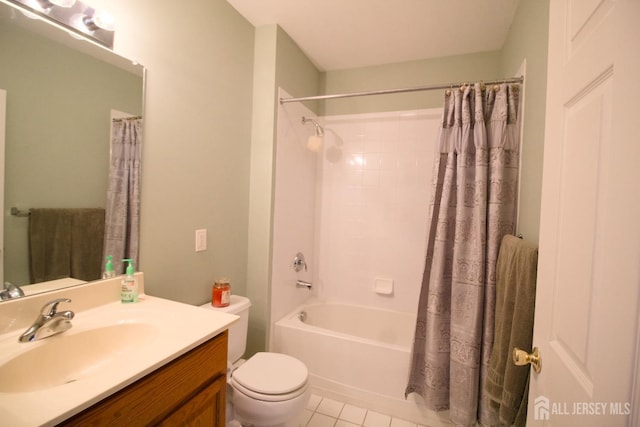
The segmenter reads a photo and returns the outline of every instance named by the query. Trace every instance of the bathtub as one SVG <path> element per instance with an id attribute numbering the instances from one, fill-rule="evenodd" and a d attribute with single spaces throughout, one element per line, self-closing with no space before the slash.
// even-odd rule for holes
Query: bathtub
<path id="1" fill-rule="evenodd" d="M 413 421 L 433 425 L 445 425 L 445 414 L 429 411 L 412 395 L 405 401 L 404 392 L 408 378 L 411 350 L 416 318 L 415 314 L 334 302 L 309 302 L 299 307 L 275 323 L 275 335 L 272 350 L 294 356 L 304 362 L 309 370 L 312 388 L 322 395 Z"/>

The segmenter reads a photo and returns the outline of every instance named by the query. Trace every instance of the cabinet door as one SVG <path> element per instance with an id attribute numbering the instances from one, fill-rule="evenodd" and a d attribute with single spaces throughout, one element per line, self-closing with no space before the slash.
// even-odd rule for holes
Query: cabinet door
<path id="1" fill-rule="evenodd" d="M 82 412 L 61 423 L 65 427 L 85 427 L 89 425 L 114 427 L 145 426 L 157 425 L 159 421 L 170 417 L 194 396 L 198 396 L 214 384 L 223 381 L 217 387 L 222 389 L 222 405 L 219 411 L 224 414 L 224 396 L 226 377 L 227 343 L 227 330 L 215 338 L 201 345 L 125 388 Z M 217 425 L 209 423 L 202 426 Z M 219 425 L 224 427 L 224 422 Z"/>
<path id="2" fill-rule="evenodd" d="M 184 427 L 200 427 L 217 426 L 221 427 L 225 426 L 225 409 L 226 403 L 225 399 L 226 387 L 225 376 L 219 378 L 208 386 L 178 409 L 161 423 L 160 426 L 165 427 L 177 426 Z"/>

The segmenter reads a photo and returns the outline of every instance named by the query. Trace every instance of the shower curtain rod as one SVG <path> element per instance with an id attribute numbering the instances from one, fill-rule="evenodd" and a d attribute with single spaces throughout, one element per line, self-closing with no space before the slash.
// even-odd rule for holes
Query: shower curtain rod
<path id="1" fill-rule="evenodd" d="M 333 99 L 351 97 L 390 94 L 431 90 L 448 89 L 461 86 L 468 85 L 468 82 L 461 82 L 459 83 L 441 84 L 415 87 L 391 89 L 386 89 L 370 91 L 336 94 L 312 96 L 296 98 L 279 98 L 280 104 L 291 102 L 298 102 Z M 481 82 L 486 85 L 491 85 L 505 83 L 521 83 L 524 81 L 524 77 L 519 77 Z"/>
<path id="2" fill-rule="evenodd" d="M 113 117 L 112 122 L 117 122 L 131 120 L 135 120 L 142 119 L 142 116 L 130 116 L 128 117 L 114 118 Z"/>

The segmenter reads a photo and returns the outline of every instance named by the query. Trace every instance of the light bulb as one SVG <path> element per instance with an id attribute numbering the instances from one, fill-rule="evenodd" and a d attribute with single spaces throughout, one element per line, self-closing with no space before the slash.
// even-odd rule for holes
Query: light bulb
<path id="1" fill-rule="evenodd" d="M 82 21 L 88 30 L 95 31 L 99 29 L 110 31 L 115 31 L 115 21 L 112 15 L 105 12 L 95 11 L 92 16 L 87 15 L 82 18 Z"/>
<path id="2" fill-rule="evenodd" d="M 73 7 L 76 2 L 76 0 L 48 0 L 49 2 L 53 4 L 61 7 L 68 8 Z"/>
<path id="3" fill-rule="evenodd" d="M 57 6 L 65 8 L 69 8 L 73 6 L 76 2 L 76 0 L 37 0 L 37 2 L 40 6 L 42 8 L 46 10 L 48 10 L 54 7 L 55 6 Z"/>
<path id="4" fill-rule="evenodd" d="M 93 20 L 97 26 L 104 30 L 113 31 L 115 30 L 115 21 L 114 17 L 110 14 L 102 11 L 96 11 L 93 16 Z"/>

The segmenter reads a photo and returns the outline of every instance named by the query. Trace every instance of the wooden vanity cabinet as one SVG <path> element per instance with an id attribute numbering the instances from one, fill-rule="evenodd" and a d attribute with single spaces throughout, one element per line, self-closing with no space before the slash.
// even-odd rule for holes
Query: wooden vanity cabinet
<path id="1" fill-rule="evenodd" d="M 193 426 L 225 426 L 225 404 L 228 332 L 225 331 L 217 336 L 123 389 L 60 424 L 62 426 Z"/>

